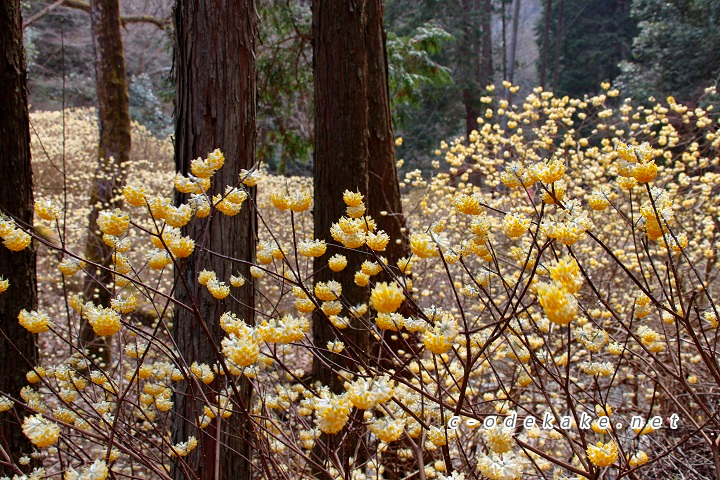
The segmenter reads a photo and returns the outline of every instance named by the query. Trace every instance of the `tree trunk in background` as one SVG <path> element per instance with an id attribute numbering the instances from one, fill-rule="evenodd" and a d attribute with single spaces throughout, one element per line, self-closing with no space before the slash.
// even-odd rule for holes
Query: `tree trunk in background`
<path id="1" fill-rule="evenodd" d="M 543 31 L 541 51 L 540 76 L 540 86 L 544 89 L 546 86 L 549 56 L 549 36 L 551 19 L 552 5 L 552 0 L 545 0 L 544 7 L 544 16 Z"/>
<path id="2" fill-rule="evenodd" d="M 477 121 L 480 111 L 480 89 L 485 86 L 480 83 L 481 69 L 481 57 L 480 12 L 480 0 L 463 0 L 463 15 L 460 20 L 462 33 L 460 38 L 459 55 L 458 61 L 461 66 L 463 87 L 462 92 L 463 103 L 465 108 L 466 124 L 466 136 L 469 137 L 472 131 L 477 130 Z"/>
<path id="3" fill-rule="evenodd" d="M 368 18 L 366 34 L 368 65 L 368 93 L 369 160 L 368 213 L 376 221 L 378 230 L 384 230 L 391 239 L 384 252 L 379 253 L 388 260 L 389 267 L 398 274 L 396 263 L 399 258 L 410 256 L 410 250 L 403 213 L 396 162 L 389 89 L 385 31 L 383 26 L 384 10 L 383 0 L 368 0 Z M 394 442 L 384 454 L 384 460 L 387 467 L 386 474 L 389 479 L 400 479 L 405 477 L 412 472 L 415 465 L 397 454 L 398 449 L 407 447 L 404 442 Z M 401 350 L 412 352 L 413 346 L 400 335 L 392 335 L 392 332 L 385 332 L 383 339 L 389 349 L 396 353 Z M 386 350 L 378 351 L 381 347 L 380 343 L 371 339 L 373 356 L 379 358 L 386 368 L 392 368 L 395 363 L 395 356 Z M 372 278 L 374 282 L 390 280 L 389 275 L 381 273 Z M 409 315 L 406 302 L 398 313 Z M 412 334 L 409 342 L 417 342 Z"/>
<path id="4" fill-rule="evenodd" d="M 508 59 L 508 65 L 507 69 L 508 75 L 507 81 L 514 82 L 515 62 L 517 47 L 517 43 L 519 28 L 519 24 L 520 6 L 521 0 L 514 0 L 514 4 L 511 37 L 511 46 Z M 510 93 L 508 90 L 508 101 L 510 101 Z M 507 118 L 505 115 L 503 118 Z"/>
<path id="5" fill-rule="evenodd" d="M 29 123 L 26 84 L 26 72 L 22 30 L 21 4 L 20 0 L 4 0 L 0 5 L 0 100 L 0 171 L 4 173 L 3 185 L 0 189 L 0 211 L 15 218 L 21 227 L 33 227 L 33 202 Z M 36 254 L 32 245 L 22 251 L 16 253 L 0 245 L 0 275 L 10 281 L 10 289 L 0 295 L 0 326 L 2 333 L 0 340 L 0 363 L 4 368 L 0 381 L 0 391 L 16 399 L 20 399 L 19 390 L 27 384 L 25 374 L 30 367 L 37 365 L 38 353 L 34 335 L 18 324 L 17 315 L 23 309 L 32 310 L 37 308 L 36 265 Z M 32 453 L 34 447 L 21 431 L 21 409 L 17 408 L 2 414 L 0 428 L 0 444 L 16 463 L 19 457 Z M 0 475 L 10 476 L 21 473 L 7 466 L 0 466 Z"/>
<path id="6" fill-rule="evenodd" d="M 564 24 L 564 0 L 560 0 L 559 4 L 558 21 L 558 25 L 555 37 L 555 48 L 553 65 L 552 84 L 553 91 L 557 91 L 559 80 L 560 63 L 561 59 Z"/>
<path id="7" fill-rule="evenodd" d="M 386 35 L 383 25 L 384 9 L 382 0 L 368 0 L 367 48 L 368 56 L 368 106 L 369 154 L 368 211 L 371 217 L 376 220 L 378 230 L 384 230 L 392 240 L 381 254 L 387 258 L 391 267 L 395 265 L 396 260 L 409 255 L 410 251 L 402 208 L 396 161 L 388 79 L 388 70 L 386 50 Z"/>
<path id="8" fill-rule="evenodd" d="M 481 52 L 480 71 L 478 76 L 480 89 L 484 89 L 488 85 L 493 83 L 493 77 L 492 38 L 492 0 L 483 0 L 481 22 L 482 33 L 481 36 Z"/>
<path id="9" fill-rule="evenodd" d="M 175 8 L 176 35 L 175 70 L 177 77 L 175 158 L 177 170 L 187 175 L 190 171 L 190 162 L 218 148 L 225 154 L 225 165 L 213 176 L 210 196 L 223 193 L 227 185 L 237 186 L 241 169 L 250 169 L 254 165 L 256 129 L 256 67 L 254 54 L 257 35 L 257 16 L 254 0 L 178 1 Z M 180 308 L 175 315 L 175 338 L 180 354 L 188 365 L 194 362 L 213 364 L 218 361 L 213 343 L 219 348 L 223 334 L 218 318 L 229 310 L 250 324 L 254 324 L 254 287 L 248 264 L 234 263 L 208 253 L 209 251 L 249 262 L 254 262 L 257 238 L 257 221 L 254 207 L 255 188 L 251 188 L 239 214 L 231 217 L 216 211 L 207 219 L 194 219 L 181 230 L 196 240 L 194 254 L 179 263 L 180 271 L 176 273 L 176 299 L 198 308 L 198 315 Z M 197 383 L 181 382 L 176 390 L 172 434 L 173 443 L 186 441 L 194 435 L 200 443 L 183 461 L 175 463 L 172 474 L 175 479 L 188 478 L 188 473 L 180 464 L 188 463 L 192 477 L 207 479 L 249 479 L 252 475 L 251 461 L 253 430 L 249 415 L 251 384 L 243 376 L 239 388 L 240 398 L 232 397 L 237 411 L 227 420 L 215 419 L 206 429 L 198 430 L 195 423 L 202 408 Z M 231 299 L 217 300 L 198 282 L 198 273 L 204 269 L 213 270 L 220 281 L 229 282 L 230 274 L 241 273 L 248 283 L 232 292 L 240 303 Z M 216 442 L 218 421 L 222 421 L 220 442 Z M 175 203 L 179 204 L 188 197 L 177 193 Z M 212 338 L 207 338 L 200 322 L 206 324 Z M 219 388 L 218 379 L 211 386 Z"/>
<path id="10" fill-rule="evenodd" d="M 315 0 L 312 6 L 313 57 L 315 98 L 314 199 L 314 236 L 328 243 L 327 253 L 314 261 L 314 282 L 334 280 L 342 283 L 344 300 L 350 305 L 368 302 L 369 290 L 355 286 L 354 277 L 365 257 L 359 253 L 339 248 L 330 235 L 331 224 L 347 213 L 341 194 L 346 190 L 362 193 L 368 202 L 369 133 L 368 128 L 368 62 L 365 38 L 368 8 L 366 0 L 342 1 Z M 334 354 L 329 358 L 315 356 L 313 360 L 313 377 L 337 393 L 344 391 L 341 381 L 337 377 L 338 368 L 329 367 L 325 362 L 330 361 L 339 363 L 343 369 L 354 370 L 356 366 Z M 362 358 L 367 355 L 369 336 L 366 329 L 354 329 L 352 325 L 343 331 L 346 348 L 344 356 Z M 315 312 L 312 324 L 313 341 L 319 352 L 326 352 L 327 341 L 337 338 L 332 326 L 321 312 Z M 351 421 L 355 432 L 342 443 L 342 450 L 337 452 L 344 470 L 349 471 L 349 460 L 361 436 L 362 412 Z M 338 435 L 322 435 L 318 442 L 313 455 L 318 462 L 326 461 L 335 448 Z M 343 271 L 334 274 L 327 266 L 328 258 L 336 253 L 345 254 L 349 263 Z M 383 138 L 388 138 L 389 133 L 382 133 Z"/>
<path id="11" fill-rule="evenodd" d="M 368 201 L 368 177 L 369 143 L 367 90 L 368 86 L 368 68 L 364 33 L 367 21 L 367 1 L 327 2 L 321 0 L 313 3 L 313 33 L 315 105 L 314 196 L 314 230 L 316 238 L 324 240 L 329 244 L 327 254 L 314 260 L 314 282 L 336 280 L 342 284 L 344 297 L 351 306 L 368 300 L 368 290 L 355 287 L 354 276 L 365 257 L 353 251 L 338 248 L 330 233 L 331 225 L 347 213 L 342 197 L 345 190 L 362 193 Z M 316 358 L 313 363 L 313 377 L 337 392 L 343 392 L 342 384 L 331 369 L 327 368 Z M 324 348 L 327 341 L 336 338 L 329 322 L 320 315 L 316 315 L 313 322 L 313 336 L 316 344 Z M 335 273 L 326 268 L 328 257 L 340 252 L 348 258 L 348 266 L 341 272 Z M 350 338 L 362 352 L 368 344 L 367 333 L 349 334 Z"/>
<path id="12" fill-rule="evenodd" d="M 100 137 L 98 152 L 98 166 L 94 184 L 91 188 L 90 201 L 91 211 L 89 219 L 85 258 L 104 267 L 85 277 L 84 290 L 86 299 L 106 307 L 110 305 L 112 276 L 109 269 L 112 265 L 112 249 L 104 243 L 96 222 L 100 211 L 110 208 L 119 208 L 122 204 L 120 193 L 125 182 L 124 165 L 128 162 L 131 145 L 131 127 L 128 92 L 121 29 L 120 13 L 118 0 L 91 0 L 90 11 L 95 59 Z M 110 358 L 110 337 L 97 337 L 89 324 L 84 322 L 81 331 L 81 340 L 92 356 L 96 355 L 102 364 L 108 365 Z"/>

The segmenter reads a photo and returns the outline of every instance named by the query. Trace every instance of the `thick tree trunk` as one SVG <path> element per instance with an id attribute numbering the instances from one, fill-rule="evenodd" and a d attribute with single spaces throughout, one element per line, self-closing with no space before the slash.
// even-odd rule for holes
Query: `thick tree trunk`
<path id="1" fill-rule="evenodd" d="M 0 194 L 0 212 L 14 217 L 22 227 L 31 227 L 33 223 L 33 202 L 29 123 L 26 84 L 26 73 L 22 34 L 21 2 L 17 0 L 4 0 L 0 5 L 0 100 L 0 171 L 5 172 Z M 16 399 L 20 398 L 20 389 L 27 384 L 25 374 L 29 368 L 37 364 L 37 349 L 34 335 L 19 325 L 17 317 L 21 309 L 31 310 L 37 308 L 35 249 L 31 246 L 20 252 L 13 252 L 0 245 L 0 274 L 10 281 L 10 289 L 0 295 L 0 326 L 2 333 L 0 340 L 0 364 L 5 367 L 0 379 L 0 392 Z M 21 410 L 17 408 L 0 416 L 0 443 L 15 463 L 22 456 L 32 453 L 34 447 L 23 434 L 20 425 L 22 419 Z M 0 475 L 10 476 L 19 472 L 7 466 L 0 466 Z"/>
<path id="2" fill-rule="evenodd" d="M 225 164 L 213 177 L 210 195 L 223 193 L 227 185 L 237 186 L 241 169 L 251 169 L 255 161 L 256 71 L 254 51 L 257 35 L 257 16 L 254 0 L 187 1 L 177 0 L 175 13 L 176 31 L 175 70 L 177 75 L 175 160 L 177 169 L 187 175 L 192 160 L 219 148 L 225 155 Z M 209 252 L 250 262 L 254 261 L 257 238 L 257 221 L 254 207 L 255 191 L 253 187 L 240 213 L 231 217 L 215 211 L 207 219 L 193 219 L 182 231 L 196 240 L 195 252 L 180 264 L 180 271 L 176 273 L 176 297 L 184 304 L 197 306 L 197 313 L 178 309 L 175 318 L 175 338 L 179 352 L 188 365 L 194 362 L 213 364 L 218 361 L 213 344 L 218 347 L 224 334 L 219 324 L 219 317 L 229 310 L 252 326 L 254 322 L 254 288 L 247 264 L 228 261 Z M 188 471 L 180 465 L 189 466 L 192 477 L 207 479 L 250 479 L 252 474 L 251 460 L 253 429 L 249 415 L 251 385 L 244 376 L 238 389 L 241 398 L 232 397 L 237 411 L 227 420 L 215 419 L 206 429 L 198 430 L 195 423 L 202 408 L 197 383 L 181 382 L 176 393 L 172 434 L 173 442 L 187 441 L 189 435 L 198 438 L 200 444 L 188 457 L 174 466 L 173 475 L 175 479 L 188 478 Z M 232 273 L 241 273 L 248 282 L 233 294 L 240 303 L 227 299 L 220 301 L 215 299 L 197 282 L 199 270 L 214 270 L 219 280 L 227 282 Z M 220 443 L 217 440 L 218 421 L 222 422 Z M 176 203 L 181 203 L 188 196 L 177 194 Z M 212 338 L 204 334 L 204 323 Z M 220 387 L 217 379 L 211 387 Z"/>
<path id="3" fill-rule="evenodd" d="M 354 284 L 354 276 L 365 257 L 359 253 L 340 248 L 330 235 L 331 224 L 347 213 L 341 196 L 345 190 L 362 193 L 368 202 L 368 171 L 369 149 L 368 112 L 368 64 L 366 38 L 368 6 L 366 0 L 342 1 L 315 0 L 313 4 L 313 33 L 315 105 L 314 194 L 314 236 L 328 243 L 327 253 L 314 261 L 314 282 L 334 280 L 342 284 L 344 301 L 351 306 L 367 302 L 369 291 Z M 344 389 L 336 373 L 341 369 L 356 370 L 356 365 L 335 355 L 325 357 L 320 353 L 313 359 L 313 377 L 340 394 Z M 369 341 L 367 329 L 358 327 L 354 318 L 353 325 L 343 331 L 343 339 L 346 345 L 345 357 L 363 358 L 367 356 Z M 327 342 L 336 338 L 336 334 L 327 318 L 320 312 L 314 315 L 312 330 L 314 343 L 320 352 L 326 351 Z M 342 463 L 341 468 L 347 472 L 350 468 L 349 461 L 362 434 L 354 414 L 351 426 L 353 433 L 346 437 L 337 453 Z M 326 461 L 337 447 L 335 436 L 322 435 L 313 454 L 318 462 Z M 327 266 L 327 259 L 336 253 L 344 254 L 348 260 L 347 268 L 334 274 Z M 337 363 L 333 369 L 327 362 Z M 359 456 L 364 454 L 361 446 Z"/>
<path id="4" fill-rule="evenodd" d="M 131 144 L 131 122 L 129 112 L 129 101 L 121 29 L 120 13 L 118 0 L 91 0 L 90 11 L 95 60 L 100 138 L 95 182 L 91 188 L 90 200 L 91 210 L 89 219 L 85 258 L 106 268 L 97 270 L 86 277 L 84 287 L 85 297 L 100 305 L 108 307 L 112 296 L 110 288 L 112 281 L 112 250 L 104 243 L 96 222 L 100 211 L 110 208 L 119 208 L 122 202 L 120 193 L 125 181 L 124 168 L 129 159 Z M 110 337 L 97 337 L 89 324 L 85 323 L 81 330 L 81 340 L 84 346 L 104 364 L 108 366 L 110 358 Z"/>
<path id="5" fill-rule="evenodd" d="M 347 213 L 342 197 L 344 191 L 360 192 L 368 199 L 368 175 L 369 143 L 367 94 L 368 84 L 368 67 L 364 32 L 367 21 L 367 5 L 365 0 L 342 2 L 326 2 L 321 0 L 313 3 L 313 32 L 315 104 L 314 197 L 314 230 L 316 238 L 325 240 L 329 245 L 327 254 L 314 260 L 314 282 L 336 280 L 342 284 L 344 298 L 351 306 L 367 301 L 368 295 L 367 289 L 358 288 L 354 283 L 354 276 L 365 257 L 357 253 L 339 248 L 330 235 L 331 225 Z M 342 382 L 338 381 L 336 374 L 316 357 L 313 366 L 313 377 L 337 392 L 342 392 Z M 336 338 L 331 325 L 322 315 L 316 315 L 313 322 L 314 343 L 324 349 L 327 341 Z M 336 253 L 344 254 L 348 259 L 348 265 L 342 272 L 334 273 L 327 268 L 327 259 Z M 368 341 L 367 332 L 351 331 L 348 339 L 361 351 L 366 351 Z"/>

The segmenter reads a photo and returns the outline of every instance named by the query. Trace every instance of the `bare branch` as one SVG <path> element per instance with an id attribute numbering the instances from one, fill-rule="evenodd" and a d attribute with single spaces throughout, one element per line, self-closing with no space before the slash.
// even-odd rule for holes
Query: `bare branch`
<path id="1" fill-rule="evenodd" d="M 62 6 L 65 2 L 65 0 L 57 0 L 57 1 L 45 7 L 40 10 L 27 20 L 23 24 L 23 29 L 27 28 L 42 18 L 46 15 L 50 13 L 58 7 Z"/>
<path id="2" fill-rule="evenodd" d="M 62 6 L 80 10 L 90 13 L 90 6 L 88 2 L 80 0 L 57 0 L 57 1 L 43 8 L 23 23 L 23 29 L 32 25 L 57 8 Z M 134 23 L 149 23 L 154 25 L 163 31 L 170 23 L 170 18 L 161 18 L 143 14 L 136 15 L 121 16 L 121 22 L 123 26 Z"/>

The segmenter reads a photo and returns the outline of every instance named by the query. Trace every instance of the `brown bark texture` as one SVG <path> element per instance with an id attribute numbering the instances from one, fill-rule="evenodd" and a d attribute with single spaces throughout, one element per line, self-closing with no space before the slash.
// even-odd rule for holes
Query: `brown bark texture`
<path id="1" fill-rule="evenodd" d="M 3 177 L 0 187 L 0 211 L 16 220 L 19 226 L 31 229 L 33 221 L 33 202 L 29 123 L 26 84 L 26 72 L 22 33 L 21 2 L 17 0 L 4 0 L 0 5 L 0 97 L 0 169 Z M 22 251 L 16 253 L 0 245 L 0 276 L 10 280 L 9 290 L 0 295 L 0 326 L 2 333 L 0 340 L 0 363 L 4 368 L 0 381 L 0 392 L 18 400 L 20 389 L 27 384 L 25 374 L 29 368 L 37 364 L 37 349 L 34 335 L 19 325 L 17 317 L 21 309 L 31 310 L 37 308 L 36 269 L 36 252 L 32 245 Z M 33 446 L 21 431 L 22 410 L 16 407 L 0 416 L 0 445 L 11 457 L 13 462 L 17 462 L 18 458 L 33 451 Z M 0 463 L 0 475 L 10 476 L 20 472 Z"/>
<path id="2" fill-rule="evenodd" d="M 313 2 L 313 33 L 315 104 L 314 194 L 314 236 L 328 243 L 327 253 L 314 261 L 314 282 L 334 280 L 340 282 L 343 288 L 343 296 L 349 305 L 356 305 L 367 301 L 369 292 L 354 285 L 354 274 L 367 257 L 355 251 L 348 251 L 332 239 L 330 233 L 331 225 L 346 214 L 346 207 L 342 200 L 343 191 L 359 192 L 368 197 L 368 173 L 369 143 L 367 94 L 368 88 L 368 61 L 366 52 L 365 33 L 367 22 L 367 0 L 353 0 L 340 2 L 320 0 Z M 313 357 L 313 377 L 337 392 L 343 391 L 342 383 L 326 361 L 339 361 L 335 354 L 328 358 Z M 314 315 L 312 331 L 315 344 L 325 350 L 326 342 L 337 337 L 332 326 L 322 313 L 318 312 Z M 345 336 L 350 351 L 367 352 L 368 332 L 353 329 L 352 324 Z M 348 265 L 342 272 L 334 273 L 327 266 L 328 257 L 340 252 L 348 258 Z M 346 361 L 339 364 L 344 368 L 354 368 Z"/>
<path id="3" fill-rule="evenodd" d="M 366 34 L 368 59 L 368 123 L 369 131 L 368 144 L 369 152 L 368 211 L 371 217 L 376 220 L 378 230 L 384 230 L 392 239 L 382 254 L 388 259 L 390 266 L 394 266 L 397 259 L 408 256 L 410 252 L 402 206 L 396 163 L 388 78 L 388 69 L 386 49 L 386 36 L 383 24 L 384 13 L 383 0 L 368 0 L 368 18 Z"/>
<path id="4" fill-rule="evenodd" d="M 251 169 L 255 162 L 256 70 L 254 51 L 257 37 L 257 16 L 254 0 L 189 1 L 178 0 L 175 9 L 176 43 L 175 47 L 176 115 L 175 161 L 177 170 L 186 175 L 190 172 L 190 162 L 218 148 L 225 154 L 225 164 L 212 178 L 212 187 L 208 195 L 224 193 L 226 186 L 243 187 L 239 183 L 240 169 Z M 214 210 L 209 218 L 193 220 L 181 230 L 196 240 L 194 254 L 178 263 L 179 269 L 176 273 L 176 299 L 197 309 L 195 313 L 178 307 L 175 317 L 175 338 L 180 355 L 189 366 L 193 362 L 214 364 L 219 361 L 218 352 L 224 334 L 218 320 L 224 312 L 232 312 L 252 326 L 254 322 L 254 287 L 248 263 L 254 261 L 257 238 L 255 188 L 248 190 L 249 197 L 239 214 L 231 217 Z M 201 431 L 194 425 L 202 411 L 200 389 L 205 387 L 193 379 L 180 383 L 176 391 L 172 437 L 174 443 L 186 441 L 192 434 L 200 443 L 191 454 L 173 466 L 173 478 L 232 479 L 251 479 L 252 426 L 248 412 L 252 390 L 249 382 L 243 377 L 237 394 L 232 397 L 236 412 L 227 420 L 215 420 Z M 238 303 L 228 297 L 221 301 L 214 298 L 197 281 L 199 272 L 204 269 L 215 271 L 219 280 L 227 283 L 231 274 L 241 273 L 247 280 L 244 286 L 232 292 Z M 220 442 L 216 442 L 218 421 L 222 422 Z M 179 204 L 188 198 L 178 193 L 175 202 Z M 232 262 L 213 253 L 240 260 Z M 220 384 L 216 381 L 211 386 L 216 389 Z"/>
<path id="5" fill-rule="evenodd" d="M 101 210 L 122 207 L 121 192 L 125 182 L 124 168 L 128 161 L 131 147 L 131 125 L 128 93 L 118 0 L 91 0 L 90 11 L 95 60 L 100 139 L 98 151 L 98 165 L 90 194 L 91 211 L 88 220 L 88 231 L 85 257 L 88 260 L 102 266 L 86 277 L 84 284 L 85 298 L 108 308 L 113 293 L 110 288 L 112 281 L 112 249 L 104 243 L 96 221 Z M 110 337 L 97 337 L 89 324 L 84 323 L 81 332 L 81 342 L 103 365 L 110 365 Z"/>
<path id="6" fill-rule="evenodd" d="M 458 61 L 462 64 L 463 86 L 462 96 L 466 114 L 466 133 L 468 137 L 473 130 L 477 130 L 477 119 L 481 112 L 482 105 L 480 101 L 481 91 L 492 81 L 493 75 L 492 48 L 492 30 L 491 26 L 492 14 L 492 0 L 463 0 L 463 10 L 465 15 L 462 21 L 462 34 L 459 40 L 460 44 L 458 51 L 460 55 Z"/>
<path id="7" fill-rule="evenodd" d="M 542 41 L 541 50 L 540 75 L 540 86 L 545 88 L 547 84 L 547 79 L 549 56 L 549 36 L 552 17 L 552 0 L 545 0 L 544 5 L 544 20 Z"/>
<path id="8" fill-rule="evenodd" d="M 368 61 L 366 35 L 368 20 L 368 0 L 329 1 L 317 0 L 313 2 L 313 55 L 315 101 L 314 190 L 314 236 L 329 243 L 326 254 L 314 260 L 314 282 L 334 280 L 342 284 L 345 307 L 368 302 L 369 291 L 354 285 L 354 274 L 367 257 L 359 252 L 347 250 L 333 240 L 330 234 L 331 225 L 347 213 L 342 197 L 344 190 L 363 193 L 367 203 L 369 190 L 368 181 L 369 154 Z M 318 349 L 313 361 L 313 378 L 337 393 L 343 392 L 343 382 L 336 373 L 343 369 L 357 370 L 351 358 L 367 358 L 369 345 L 369 333 L 353 318 L 349 327 L 342 332 L 346 348 L 343 357 L 335 354 L 327 355 L 326 344 L 338 336 L 329 320 L 319 309 L 313 316 L 312 327 L 313 340 Z M 351 470 L 350 457 L 358 466 L 366 455 L 363 445 L 362 415 L 354 411 L 341 443 L 337 435 L 321 435 L 313 452 L 313 459 L 321 464 L 336 454 L 342 464 L 337 466 L 347 473 Z M 337 253 L 345 255 L 349 261 L 347 267 L 339 273 L 333 273 L 327 266 L 327 259 Z"/>
<path id="9" fill-rule="evenodd" d="M 389 268 L 395 275 L 402 276 L 396 265 L 398 258 L 409 257 L 411 253 L 408 240 L 397 171 L 388 80 L 388 70 L 386 50 L 386 37 L 383 23 L 384 11 L 383 0 L 368 0 L 368 18 L 366 34 L 368 61 L 368 86 L 369 176 L 368 213 L 376 221 L 378 230 L 383 230 L 392 238 L 384 252 L 378 253 L 387 259 Z M 412 350 L 412 345 L 399 337 L 398 341 L 394 341 L 387 334 L 383 340 L 392 351 L 403 350 L 407 352 Z M 388 368 L 394 356 L 385 351 L 380 356 L 385 363 Z M 391 280 L 391 276 L 382 272 L 373 278 L 374 282 Z M 404 315 L 410 314 L 405 303 L 399 312 Z"/>

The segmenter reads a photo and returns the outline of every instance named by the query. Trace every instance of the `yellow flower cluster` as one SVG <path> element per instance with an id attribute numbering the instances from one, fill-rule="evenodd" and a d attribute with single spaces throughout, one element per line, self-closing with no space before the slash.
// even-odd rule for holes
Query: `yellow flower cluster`
<path id="1" fill-rule="evenodd" d="M 359 409 L 371 409 L 378 405 L 382 404 L 389 400 L 393 394 L 393 384 L 388 377 L 382 377 L 370 379 L 360 378 L 346 386 L 347 392 L 347 397 L 354 406 Z"/>
<path id="2" fill-rule="evenodd" d="M 236 215 L 241 211 L 242 205 L 248 196 L 246 192 L 233 187 L 227 186 L 224 194 L 213 195 L 212 202 L 215 207 L 224 214 L 228 216 L 232 216 Z"/>
<path id="3" fill-rule="evenodd" d="M 230 323 L 223 324 L 221 318 L 221 325 L 225 331 L 229 333 L 229 336 L 224 337 L 221 344 L 223 355 L 239 367 L 245 367 L 249 366 L 257 361 L 260 353 L 259 345 L 255 338 L 255 332 L 241 320 Z"/>
<path id="4" fill-rule="evenodd" d="M 40 198 L 35 201 L 34 208 L 35 214 L 43 220 L 52 221 L 56 220 L 60 215 L 61 211 L 51 200 L 44 198 Z"/>
<path id="5" fill-rule="evenodd" d="M 56 443 L 60 436 L 60 429 L 57 424 L 45 418 L 40 414 L 25 417 L 22 427 L 23 432 L 28 439 L 35 445 L 41 448 L 48 447 Z"/>
<path id="6" fill-rule="evenodd" d="M 327 247 L 325 241 L 319 240 L 303 240 L 298 243 L 297 248 L 300 255 L 307 257 L 319 257 L 323 255 L 326 251 Z"/>
<path id="7" fill-rule="evenodd" d="M 49 316 L 43 312 L 33 311 L 28 312 L 24 309 L 19 312 L 18 317 L 19 324 L 32 333 L 40 333 L 48 331 L 51 326 L 53 326 Z"/>
<path id="8" fill-rule="evenodd" d="M 58 266 L 61 272 L 66 276 L 71 276 L 86 267 L 86 262 L 72 257 L 67 257 L 62 260 Z"/>
<path id="9" fill-rule="evenodd" d="M 399 308 L 405 298 L 405 295 L 401 287 L 395 282 L 381 282 L 376 284 L 371 293 L 370 302 L 373 308 L 380 313 L 388 314 L 393 313 Z"/>
<path id="10" fill-rule="evenodd" d="M 347 258 L 343 255 L 339 254 L 335 254 L 328 260 L 328 264 L 330 268 L 333 272 L 339 272 L 343 270 L 347 265 Z"/>
<path id="11" fill-rule="evenodd" d="M 125 233 L 129 226 L 129 218 L 127 214 L 118 209 L 113 209 L 99 212 L 97 220 L 97 225 L 102 233 L 115 236 L 119 236 Z"/>
<path id="12" fill-rule="evenodd" d="M 194 436 L 190 436 L 186 442 L 181 442 L 175 445 L 170 448 L 170 456 L 181 456 L 179 457 L 187 456 L 192 450 L 196 448 L 198 443 L 196 438 Z"/>
<path id="13" fill-rule="evenodd" d="M 105 308 L 101 306 L 95 306 L 88 302 L 83 309 L 83 315 L 91 325 L 97 336 L 109 336 L 119 332 L 122 326 L 119 314 L 111 308 Z"/>
<path id="14" fill-rule="evenodd" d="M 256 329 L 258 338 L 269 343 L 286 344 L 299 341 L 304 338 L 310 327 L 309 321 L 303 317 L 295 317 L 289 314 L 280 319 L 264 320 Z"/>
<path id="15" fill-rule="evenodd" d="M 369 430 L 374 434 L 382 441 L 386 443 L 390 443 L 398 440 L 403 435 L 404 431 L 405 420 L 401 418 L 391 419 L 387 417 L 381 417 L 383 418 L 373 420 L 368 426 Z"/>
<path id="16" fill-rule="evenodd" d="M 7 220 L 0 218 L 0 238 L 4 239 L 3 243 L 10 251 L 21 251 L 28 247 L 32 241 L 32 237 L 21 229 L 17 227 L 13 220 Z"/>
<path id="17" fill-rule="evenodd" d="M 314 408 L 316 415 L 316 423 L 322 432 L 328 434 L 333 434 L 337 433 L 344 428 L 349 418 L 351 403 L 349 399 L 344 395 L 328 395 L 327 397 L 321 398 L 317 398 L 314 404 Z"/>
<path id="18" fill-rule="evenodd" d="M 109 469 L 104 460 L 97 459 L 89 466 L 82 468 L 80 472 L 71 467 L 65 472 L 64 480 L 105 480 L 109 474 Z"/>
<path id="19" fill-rule="evenodd" d="M 614 441 L 611 441 L 605 444 L 601 442 L 597 442 L 597 444 L 588 446 L 586 452 L 589 460 L 595 465 L 599 467 L 607 467 L 615 462 L 619 453 L 618 448 Z"/>

